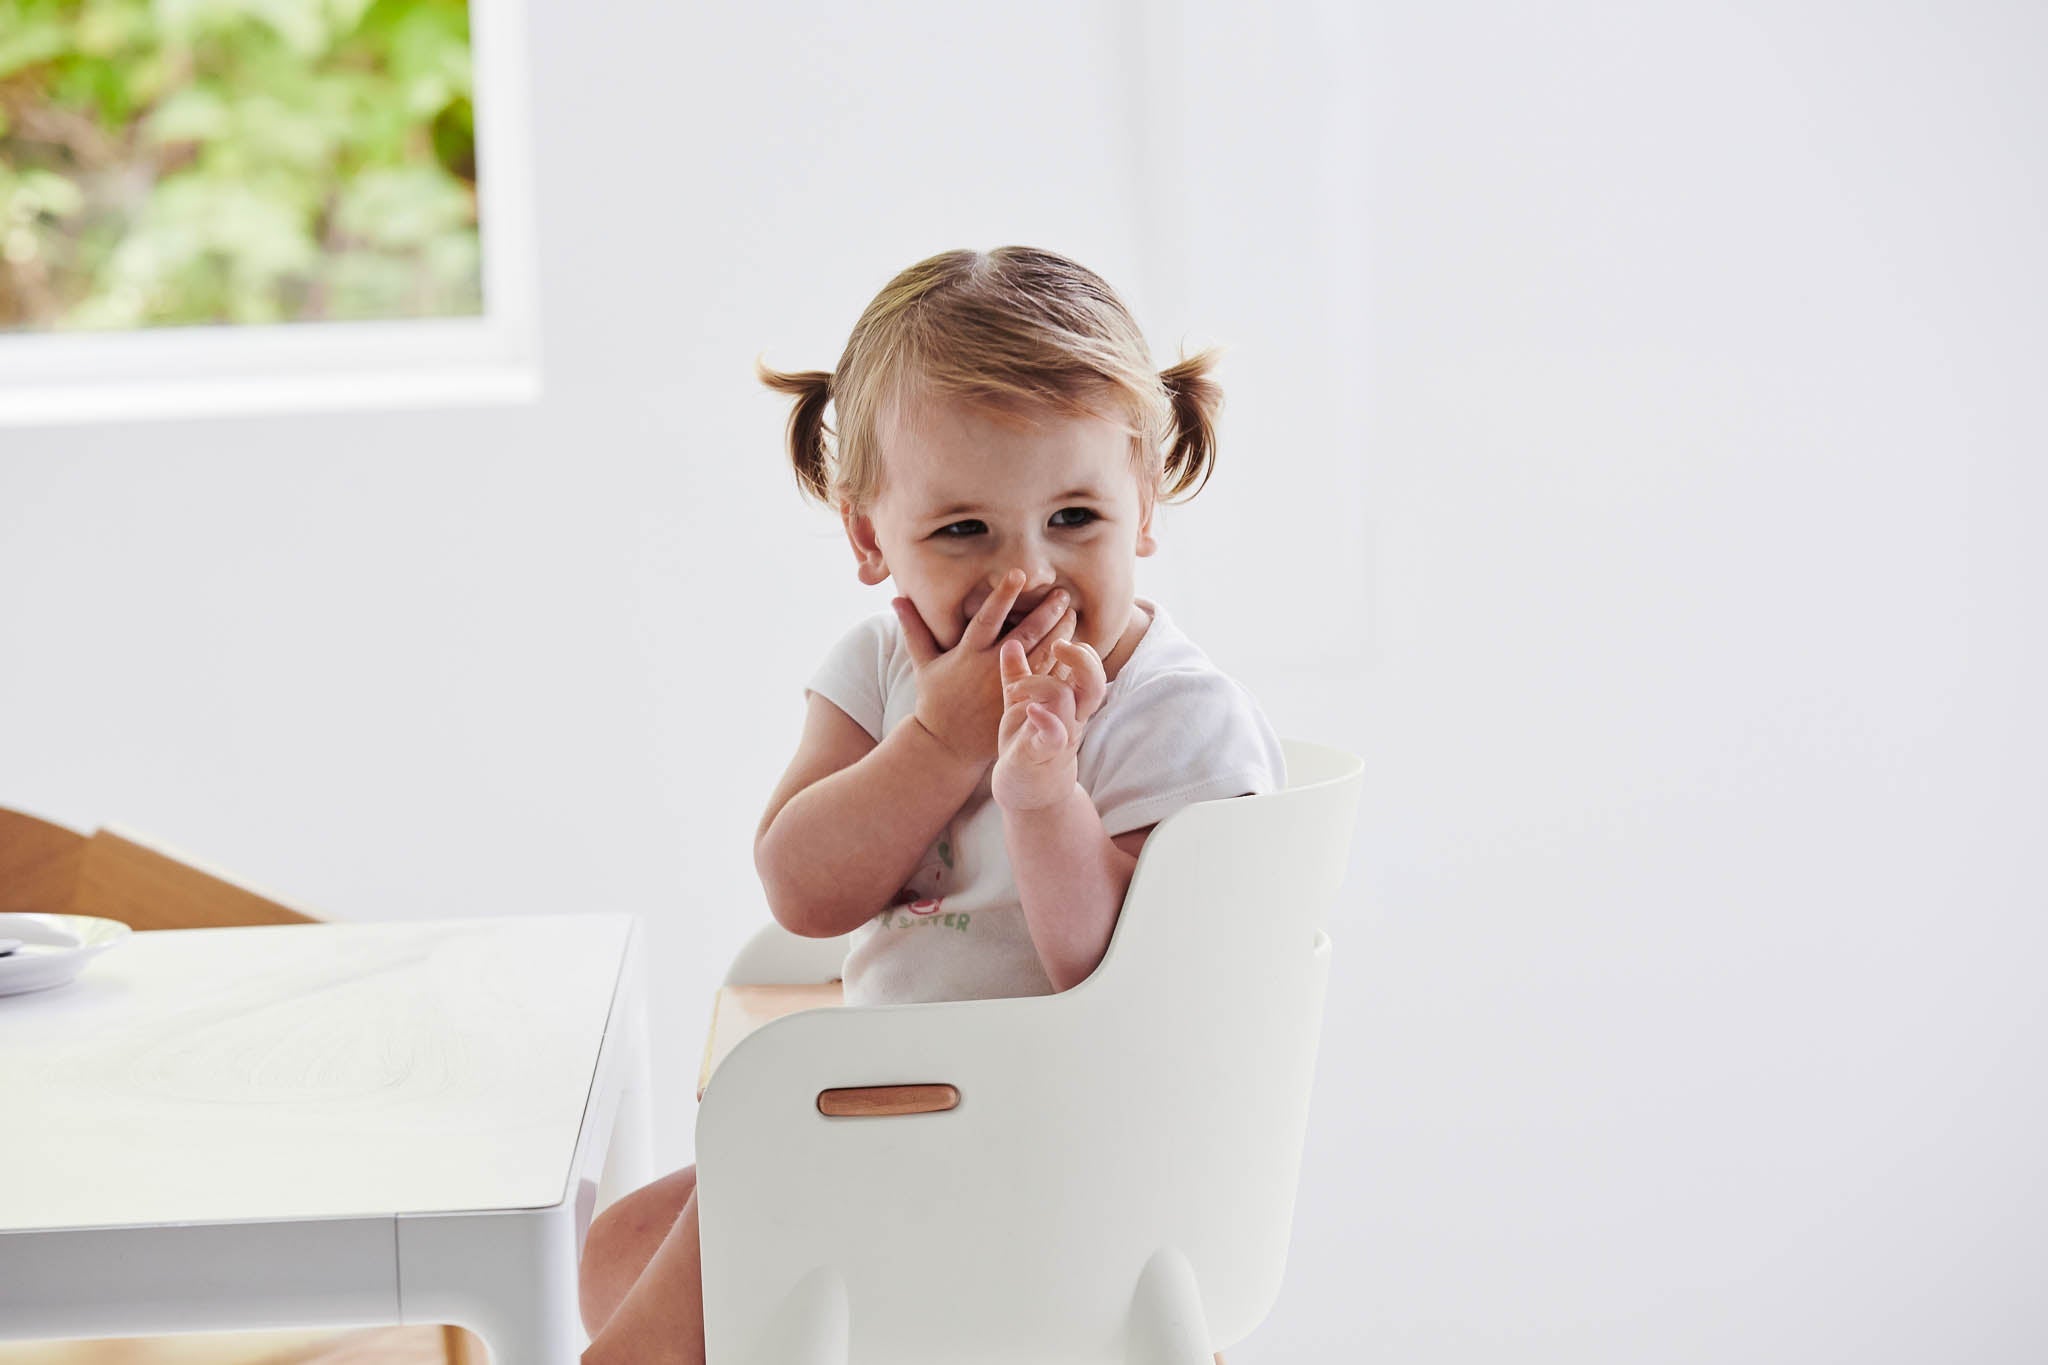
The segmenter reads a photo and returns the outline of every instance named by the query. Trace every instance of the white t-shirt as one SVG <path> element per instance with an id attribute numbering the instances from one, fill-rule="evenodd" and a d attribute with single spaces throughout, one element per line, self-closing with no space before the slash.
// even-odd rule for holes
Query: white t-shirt
<path id="1" fill-rule="evenodd" d="M 1153 620 L 1085 726 L 1077 758 L 1078 779 L 1093 801 L 1110 837 L 1148 826 L 1192 802 L 1282 790 L 1287 782 L 1279 739 L 1248 690 L 1218 670 L 1154 602 L 1136 598 Z M 990 794 L 991 765 L 974 793 L 939 835 L 894 903 L 853 932 L 843 971 L 845 1003 L 870 1004 L 1042 995 L 1054 993 L 1031 939 L 1008 855 L 1000 808 Z M 807 686 L 858 722 L 877 741 L 916 713 L 915 667 L 899 622 L 891 610 L 862 620 L 837 643 Z"/>

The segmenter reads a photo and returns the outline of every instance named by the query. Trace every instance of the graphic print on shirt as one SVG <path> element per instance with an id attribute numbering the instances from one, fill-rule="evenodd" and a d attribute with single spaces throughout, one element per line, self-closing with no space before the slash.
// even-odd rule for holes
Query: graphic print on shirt
<path id="1" fill-rule="evenodd" d="M 919 867 L 889 906 L 878 917 L 883 928 L 906 928 L 939 926 L 965 931 L 969 918 L 967 913 L 940 914 L 949 874 L 955 866 L 953 832 L 951 821 L 927 852 Z"/>

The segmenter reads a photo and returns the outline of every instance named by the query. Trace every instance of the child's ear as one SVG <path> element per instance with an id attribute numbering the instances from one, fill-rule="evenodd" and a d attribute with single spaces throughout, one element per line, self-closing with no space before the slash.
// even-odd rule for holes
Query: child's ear
<path id="1" fill-rule="evenodd" d="M 1156 553 L 1157 543 L 1151 532 L 1156 499 L 1146 497 L 1143 501 L 1140 525 L 1138 531 L 1135 552 L 1138 557 L 1149 557 Z"/>
<path id="2" fill-rule="evenodd" d="M 847 505 L 841 505 L 842 520 L 858 563 L 858 575 L 862 583 L 870 586 L 882 583 L 891 577 L 876 537 L 872 519 L 864 513 L 856 513 Z"/>

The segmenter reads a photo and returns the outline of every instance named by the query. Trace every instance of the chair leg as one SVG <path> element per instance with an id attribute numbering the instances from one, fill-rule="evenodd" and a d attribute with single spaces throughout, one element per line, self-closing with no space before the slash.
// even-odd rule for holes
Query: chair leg
<path id="1" fill-rule="evenodd" d="M 785 1297 L 773 1324 L 757 1341 L 749 1359 L 756 1365 L 846 1365 L 849 1356 L 850 1308 L 844 1278 L 828 1267 L 819 1267 L 797 1282 Z"/>
<path id="2" fill-rule="evenodd" d="M 1130 1319 L 1127 1358 L 1129 1365 L 1210 1365 L 1212 1358 L 1211 1338 L 1199 1290 L 1191 1267 L 1180 1251 L 1168 1246 L 1157 1251 L 1146 1265 L 1134 1293 Z"/>

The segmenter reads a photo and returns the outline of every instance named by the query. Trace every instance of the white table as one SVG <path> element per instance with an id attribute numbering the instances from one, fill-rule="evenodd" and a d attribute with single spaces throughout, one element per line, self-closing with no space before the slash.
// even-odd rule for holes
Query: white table
<path id="1" fill-rule="evenodd" d="M 652 1177 L 641 935 L 631 915 L 560 915 L 419 923 L 334 923 L 138 933 L 98 957 L 68 986 L 0 999 L 0 1339 L 64 1338 L 306 1326 L 455 1322 L 485 1337 L 495 1365 L 565 1365 L 587 1345 L 577 1310 L 576 1267 L 592 1212 Z"/>

